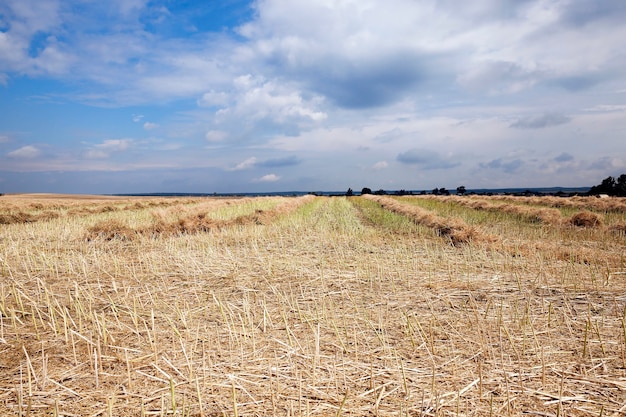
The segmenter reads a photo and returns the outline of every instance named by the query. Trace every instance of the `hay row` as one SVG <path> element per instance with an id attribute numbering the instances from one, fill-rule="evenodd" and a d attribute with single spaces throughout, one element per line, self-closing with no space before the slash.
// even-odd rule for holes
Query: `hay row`
<path id="1" fill-rule="evenodd" d="M 626 198 L 613 197 L 609 198 L 585 197 L 578 196 L 568 198 L 549 196 L 536 197 L 514 196 L 491 196 L 488 198 L 498 201 L 529 205 L 538 205 L 559 208 L 564 208 L 583 209 L 609 213 L 626 213 Z M 483 198 L 478 196 L 469 196 L 470 199 Z"/>
<path id="2" fill-rule="evenodd" d="M 482 210 L 495 213 L 500 212 L 519 216 L 532 222 L 542 223 L 550 225 L 569 225 L 579 227 L 599 227 L 603 226 L 604 222 L 603 218 L 600 214 L 585 210 L 578 212 L 567 218 L 563 218 L 559 210 L 555 208 L 540 208 L 523 206 L 512 204 L 494 204 L 485 200 L 468 199 L 460 197 L 450 197 L 450 200 L 459 205 L 477 210 Z"/>
<path id="3" fill-rule="evenodd" d="M 65 204 L 51 203 L 47 204 L 37 203 L 33 203 L 17 205 L 5 205 L 0 210 L 0 224 L 6 225 L 32 223 L 42 221 L 46 221 L 63 217 L 87 216 L 97 214 L 165 207 L 184 204 L 186 205 L 198 203 L 199 200 L 195 199 L 182 200 L 177 199 L 175 200 L 165 200 L 125 202 L 126 205 L 115 205 L 108 201 L 105 201 L 99 204 L 81 202 L 77 204 Z"/>
<path id="4" fill-rule="evenodd" d="M 419 197 L 434 200 L 439 200 L 444 199 L 455 203 L 463 207 L 495 213 L 502 212 L 517 216 L 533 223 L 540 223 L 552 225 L 556 225 L 561 223 L 563 219 L 559 210 L 552 208 L 540 208 L 528 207 L 512 204 L 494 204 L 484 199 L 470 199 L 454 196 L 427 196 L 425 197 Z"/>
<path id="5" fill-rule="evenodd" d="M 534 257 L 538 255 L 558 261 L 574 262 L 581 264 L 588 264 L 593 260 L 603 260 L 607 266 L 619 266 L 623 257 L 618 246 L 608 251 L 605 246 L 590 242 L 574 248 L 562 243 L 556 245 L 517 236 L 490 235 L 464 223 L 462 219 L 456 218 L 443 218 L 430 211 L 419 207 L 406 205 L 387 197 L 365 196 L 371 200 L 377 201 L 382 207 L 399 214 L 405 215 L 418 224 L 433 228 L 441 236 L 449 236 L 455 246 L 469 241 L 485 243 L 485 247 L 503 254 L 516 257 Z M 569 225 L 588 229 L 595 228 L 601 231 L 606 230 L 613 233 L 622 234 L 626 233 L 623 223 L 606 228 L 598 228 L 602 223 L 602 217 L 594 212 L 583 211 L 557 223 L 559 225 Z M 455 197 L 437 197 L 449 202 Z M 495 210 L 500 205 L 493 205 Z M 384 205 L 379 201 L 386 200 Z"/>
<path id="6" fill-rule="evenodd" d="M 99 222 L 93 226 L 89 227 L 86 234 L 86 239 L 90 241 L 98 239 L 111 240 L 131 240 L 139 236 L 169 236 L 207 232 L 224 228 L 236 226 L 259 225 L 268 224 L 280 215 L 287 214 L 308 202 L 315 197 L 309 195 L 301 197 L 290 199 L 271 210 L 257 210 L 253 213 L 243 215 L 227 220 L 209 218 L 207 210 L 190 212 L 173 221 L 167 220 L 166 216 L 160 213 L 154 213 L 153 222 L 149 226 L 133 228 L 115 219 L 111 219 Z"/>
<path id="7" fill-rule="evenodd" d="M 428 210 L 419 207 L 403 204 L 393 199 L 386 197 L 371 195 L 364 195 L 363 197 L 376 202 L 386 209 L 399 214 L 407 216 L 417 224 L 426 226 L 434 229 L 439 236 L 449 238 L 454 246 L 474 241 L 493 241 L 493 237 L 487 236 L 475 227 L 467 225 L 462 219 L 456 218 L 447 218 L 441 217 Z"/>

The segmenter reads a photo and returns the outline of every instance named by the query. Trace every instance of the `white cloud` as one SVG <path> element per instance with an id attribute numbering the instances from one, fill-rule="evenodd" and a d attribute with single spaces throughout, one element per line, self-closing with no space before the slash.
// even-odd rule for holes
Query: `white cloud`
<path id="1" fill-rule="evenodd" d="M 269 182 L 267 183 L 275 182 L 280 180 L 280 176 L 278 176 L 274 174 L 268 174 L 252 181 L 255 182 Z"/>
<path id="2" fill-rule="evenodd" d="M 122 151 L 127 150 L 133 140 L 127 139 L 108 139 L 103 141 L 103 143 L 94 145 L 96 148 L 108 151 Z"/>
<path id="3" fill-rule="evenodd" d="M 607 104 L 603 105 L 597 105 L 583 110 L 590 112 L 621 112 L 626 111 L 626 104 L 616 104 L 610 105 Z"/>
<path id="4" fill-rule="evenodd" d="M 204 94 L 197 102 L 197 104 L 202 107 L 210 107 L 214 106 L 221 107 L 228 105 L 230 101 L 229 95 L 224 92 L 216 92 L 212 90 Z"/>
<path id="5" fill-rule="evenodd" d="M 468 70 L 459 74 L 456 81 L 462 86 L 474 92 L 487 92 L 491 94 L 515 93 L 531 87 L 541 80 L 544 76 L 540 71 L 532 68 L 525 68 L 515 62 L 496 61 L 494 62 L 482 62 L 475 64 L 469 66 Z"/>
<path id="6" fill-rule="evenodd" d="M 347 179 L 352 175 L 387 181 L 373 187 L 394 183 L 405 189 L 420 181 L 429 188 L 469 181 L 476 172 L 476 183 L 515 181 L 531 186 L 546 180 L 547 165 L 564 182 L 594 176 L 601 170 L 617 170 L 619 163 L 605 158 L 626 153 L 620 134 L 626 130 L 624 95 L 626 58 L 622 47 L 626 34 L 624 1 L 477 0 L 469 2 L 442 0 L 254 1 L 252 19 L 240 27 L 208 32 L 192 25 L 201 19 L 176 12 L 176 2 L 167 5 L 172 11 L 147 0 L 114 0 L 113 4 L 76 0 L 0 0 L 0 83 L 11 89 L 14 79 L 29 83 L 45 77 L 46 82 L 31 91 L 69 84 L 75 93 L 64 92 L 62 99 L 110 107 L 135 104 L 132 120 L 149 130 L 158 126 L 142 115 L 171 113 L 158 120 L 167 144 L 148 146 L 138 140 L 114 139 L 84 146 L 83 155 L 94 160 L 82 162 L 90 167 L 149 166 L 223 166 L 229 160 L 225 176 L 243 178 L 237 171 L 250 170 L 249 177 L 289 167 L 289 182 L 296 176 L 314 178 L 315 184 Z M 38 147 L 16 149 L 4 164 L 67 167 L 76 153 L 60 142 L 38 145 L 42 134 L 20 126 L 10 128 Z M 130 164 L 122 153 L 140 145 L 145 147 Z M 46 151 L 45 161 L 25 160 L 28 154 L 39 156 L 40 148 Z M 124 137 L 122 126 L 103 134 Z M 559 171 L 570 167 L 577 172 L 568 176 Z M 433 179 L 429 169 L 439 169 L 436 184 Z M 161 106 L 156 113 L 148 107 L 156 103 Z"/>
<path id="7" fill-rule="evenodd" d="M 0 143 L 5 143 L 9 142 L 10 138 L 8 135 L 6 135 L 0 134 Z"/>
<path id="8" fill-rule="evenodd" d="M 11 158 L 22 159 L 30 159 L 35 158 L 41 155 L 41 150 L 36 147 L 31 145 L 27 145 L 8 153 L 7 156 Z"/>
<path id="9" fill-rule="evenodd" d="M 102 143 L 93 145 L 92 147 L 85 152 L 85 156 L 90 159 L 100 159 L 109 158 L 112 154 L 125 151 L 129 148 L 133 141 L 130 139 L 106 139 Z"/>
<path id="10" fill-rule="evenodd" d="M 226 139 L 228 135 L 228 133 L 224 131 L 216 130 L 211 130 L 206 133 L 205 138 L 207 141 L 212 142 L 220 142 Z"/>
<path id="11" fill-rule="evenodd" d="M 323 101 L 321 97 L 316 96 L 308 99 L 304 99 L 301 92 L 286 83 L 281 84 L 273 81 L 266 80 L 262 77 L 256 77 L 248 74 L 234 79 L 232 85 L 232 90 L 228 93 L 231 100 L 229 104 L 224 106 L 215 113 L 216 123 L 235 131 L 245 129 L 273 127 L 292 131 L 321 122 L 327 118 L 327 114 L 319 110 Z"/>
<path id="12" fill-rule="evenodd" d="M 257 162 L 257 158 L 255 157 L 251 157 L 241 162 L 231 169 L 231 171 L 237 171 L 246 170 L 251 168 L 255 166 Z"/>

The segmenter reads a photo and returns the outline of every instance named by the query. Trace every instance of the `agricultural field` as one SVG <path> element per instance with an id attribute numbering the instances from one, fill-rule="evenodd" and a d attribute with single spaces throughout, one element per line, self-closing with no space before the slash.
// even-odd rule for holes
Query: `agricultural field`
<path id="1" fill-rule="evenodd" d="M 408 196 L 209 198 L 130 198 L 40 195 L 7 195 L 0 197 L 0 415 L 5 416 L 491 416 L 626 416 L 626 203 L 625 199 Z"/>

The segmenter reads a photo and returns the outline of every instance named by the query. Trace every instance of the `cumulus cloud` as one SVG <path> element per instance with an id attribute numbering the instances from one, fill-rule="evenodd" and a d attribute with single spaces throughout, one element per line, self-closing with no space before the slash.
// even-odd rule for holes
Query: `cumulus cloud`
<path id="1" fill-rule="evenodd" d="M 7 152 L 7 156 L 11 158 L 22 159 L 30 159 L 35 158 L 41 155 L 41 150 L 36 147 L 31 145 L 27 145 L 17 149 L 8 153 Z"/>
<path id="2" fill-rule="evenodd" d="M 241 28 L 240 32 L 252 42 L 251 49 L 255 55 L 263 59 L 267 65 L 303 83 L 312 90 L 327 97 L 340 106 L 355 108 L 375 107 L 387 104 L 405 96 L 412 87 L 421 84 L 434 61 L 438 61 L 438 56 L 427 51 L 428 35 L 437 26 L 430 19 L 442 21 L 415 4 L 407 1 L 357 3 L 351 2 L 330 4 L 317 1 L 296 4 L 285 0 L 271 0 L 258 3 L 259 18 Z"/>
<path id="3" fill-rule="evenodd" d="M 147 130 L 152 130 L 157 129 L 160 125 L 156 123 L 150 122 L 145 122 L 143 126 L 144 129 Z"/>
<path id="4" fill-rule="evenodd" d="M 159 115 L 171 110 L 171 115 L 159 119 L 162 131 L 180 147 L 167 154 L 169 166 L 214 164 L 228 177 L 245 178 L 229 171 L 251 170 L 245 180 L 262 174 L 259 169 L 280 174 L 302 163 L 296 155 L 316 154 L 307 164 L 307 176 L 320 183 L 348 177 L 351 166 L 365 167 L 357 175 L 379 175 L 382 168 L 395 185 L 404 180 L 390 177 L 408 166 L 421 170 L 444 169 L 436 177 L 461 176 L 473 168 L 489 182 L 498 182 L 498 172 L 520 173 L 515 180 L 523 183 L 537 177 L 536 164 L 528 155 L 513 155 L 510 150 L 525 146 L 553 167 L 579 168 L 588 176 L 616 169 L 620 162 L 602 155 L 625 155 L 626 149 L 614 136 L 624 128 L 624 66 L 623 41 L 626 37 L 626 12 L 622 0 L 586 1 L 503 0 L 495 6 L 493 0 L 458 1 L 450 0 L 327 1 L 262 0 L 246 3 L 255 11 L 237 20 L 243 25 L 214 28 L 196 24 L 205 20 L 194 13 L 211 9 L 207 2 L 193 7 L 140 0 L 107 2 L 10 0 L 0 2 L 0 82 L 12 92 L 13 79 L 21 83 L 45 79 L 33 92 L 70 84 L 74 92 L 64 92 L 62 99 L 112 108 L 133 104 L 132 120 L 147 129 L 156 126 L 140 113 L 156 115 L 146 106 L 160 104 Z M 102 160 L 85 162 L 91 166 L 108 167 L 120 162 L 123 153 L 141 142 L 112 138 L 99 144 L 85 144 L 81 155 Z M 11 127 L 26 142 L 46 150 L 46 156 L 77 155 L 62 142 L 38 145 L 44 134 L 23 126 Z M 31 163 L 18 157 L 30 153 L 26 146 L 5 162 L 21 169 Z M 145 163 L 164 147 L 152 146 L 138 157 L 137 166 Z M 116 125 L 107 135 L 125 136 Z M 199 141 L 212 152 L 198 152 Z M 569 123 L 572 129 L 547 129 Z"/>
<path id="5" fill-rule="evenodd" d="M 526 117 L 519 119 L 515 122 L 508 127 L 519 129 L 538 129 L 561 125 L 569 122 L 572 120 L 569 117 L 562 114 L 552 113 L 548 113 L 538 116 L 534 116 Z"/>
<path id="6" fill-rule="evenodd" d="M 431 150 L 414 148 L 397 155 L 397 161 L 405 164 L 418 166 L 424 169 L 444 169 L 451 168 L 461 165 L 459 163 L 443 157 L 437 152 Z"/>
<path id="7" fill-rule="evenodd" d="M 254 180 L 253 182 L 262 182 L 260 183 L 269 182 L 267 183 L 275 182 L 280 180 L 280 177 L 275 174 L 268 174 Z"/>
<path id="8" fill-rule="evenodd" d="M 232 129 L 241 128 L 243 122 L 249 126 L 268 124 L 276 126 L 300 126 L 307 123 L 319 122 L 327 118 L 327 113 L 318 110 L 323 100 L 319 97 L 303 98 L 302 94 L 291 86 L 248 74 L 235 78 L 233 82 L 233 89 L 228 92 L 231 101 L 216 112 L 216 119 L 219 125 L 227 125 Z"/>

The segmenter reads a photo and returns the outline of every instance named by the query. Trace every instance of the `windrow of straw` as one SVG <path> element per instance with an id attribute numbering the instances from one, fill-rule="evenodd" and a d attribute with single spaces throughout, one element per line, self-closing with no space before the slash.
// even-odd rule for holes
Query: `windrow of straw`
<path id="1" fill-rule="evenodd" d="M 604 223 L 603 216 L 597 213 L 587 210 L 583 210 L 567 218 L 563 219 L 559 210 L 555 208 L 540 208 L 516 205 L 514 204 L 494 204 L 482 199 L 467 199 L 463 197 L 447 197 L 456 204 L 477 210 L 482 210 L 492 212 L 503 212 L 515 215 L 531 221 L 551 225 L 567 225 L 585 228 L 603 227 Z"/>
<path id="2" fill-rule="evenodd" d="M 96 224 L 88 229 L 86 239 L 91 240 L 99 239 L 110 240 L 118 239 L 129 240 L 141 235 L 150 236 L 168 236 L 200 233 L 235 226 L 262 225 L 272 222 L 276 217 L 289 213 L 313 199 L 312 194 L 301 197 L 290 199 L 270 210 L 256 210 L 252 213 L 225 220 L 211 218 L 206 211 L 192 212 L 173 220 L 168 220 L 164 215 L 156 213 L 151 224 L 144 227 L 133 228 L 120 222 L 107 220 Z"/>
<path id="3" fill-rule="evenodd" d="M 447 197 L 452 201 L 457 204 L 477 210 L 482 210 L 490 212 L 502 212 L 514 215 L 527 220 L 533 223 L 540 223 L 552 225 L 557 225 L 562 221 L 562 217 L 560 211 L 554 208 L 541 208 L 529 207 L 512 204 L 494 204 L 484 200 L 469 199 L 454 196 L 456 197 Z"/>
<path id="4" fill-rule="evenodd" d="M 573 226 L 587 228 L 602 227 L 604 223 L 603 217 L 600 214 L 585 210 L 577 213 L 566 219 L 566 223 Z"/>
<path id="5" fill-rule="evenodd" d="M 44 220 L 48 220 L 60 217 L 60 215 L 58 212 L 50 211 L 46 211 L 35 214 L 19 211 L 14 212 L 10 212 L 0 213 L 0 224 L 7 225 L 12 224 L 16 224 L 31 223 Z"/>
<path id="6" fill-rule="evenodd" d="M 615 224 L 614 224 L 609 227 L 609 231 L 617 234 L 626 235 L 626 222 L 620 222 Z"/>
<path id="7" fill-rule="evenodd" d="M 365 198 L 375 201 L 384 208 L 391 211 L 408 217 L 417 224 L 426 226 L 434 229 L 439 236 L 449 238 L 452 244 L 456 246 L 473 241 L 481 240 L 484 241 L 493 241 L 493 237 L 489 237 L 480 231 L 475 227 L 467 225 L 462 219 L 456 218 L 447 218 L 441 217 L 428 210 L 419 207 L 403 204 L 392 198 L 372 195 L 364 195 Z"/>
<path id="8" fill-rule="evenodd" d="M 521 196 L 491 196 L 490 199 L 505 202 L 513 202 L 518 204 L 533 205 L 539 205 L 557 208 L 566 208 L 583 209 L 609 213 L 626 213 L 626 198 L 613 197 L 607 198 L 599 198 L 592 196 L 579 196 L 567 198 L 552 196 L 529 197 Z M 478 196 L 467 196 L 471 199 L 482 198 Z"/>
<path id="9" fill-rule="evenodd" d="M 71 203 L 60 203 L 55 200 L 45 200 L 42 202 L 32 202 L 28 203 L 16 200 L 5 202 L 0 207 L 0 224 L 18 224 L 31 223 L 65 217 L 87 216 L 97 214 L 117 212 L 120 211 L 139 210 L 185 204 L 185 205 L 196 204 L 201 200 L 193 199 L 188 199 L 184 200 L 176 199 L 157 199 L 140 201 L 125 200 L 113 201 L 108 200 L 96 201 L 87 201 L 81 200 Z"/>

